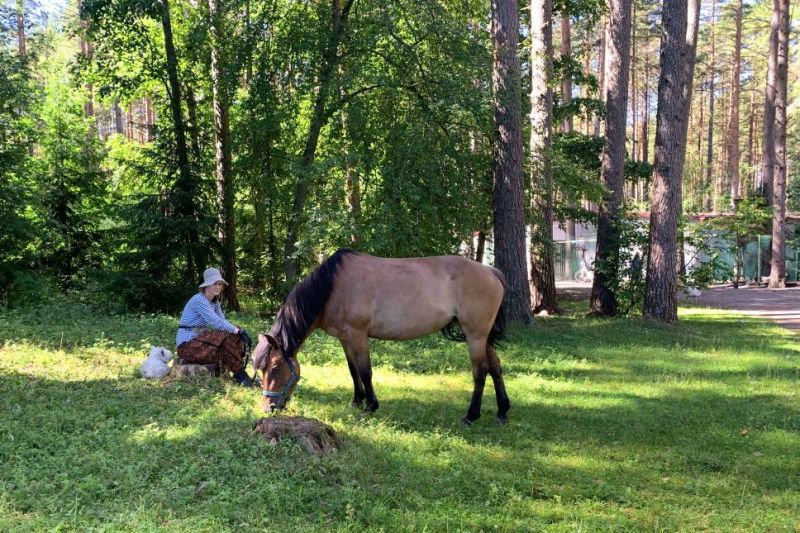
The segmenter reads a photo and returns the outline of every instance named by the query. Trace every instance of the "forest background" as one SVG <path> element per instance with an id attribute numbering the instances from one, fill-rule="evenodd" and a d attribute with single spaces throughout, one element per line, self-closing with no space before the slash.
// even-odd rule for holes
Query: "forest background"
<path id="1" fill-rule="evenodd" d="M 4 4 L 0 19 L 0 221 L 0 304 L 14 308 L 64 291 L 117 311 L 156 310 L 174 312 L 195 289 L 204 267 L 220 264 L 232 284 L 227 306 L 238 310 L 240 297 L 262 312 L 272 312 L 297 280 L 327 254 L 342 246 L 384 256 L 460 254 L 481 260 L 485 239 L 492 239 L 495 142 L 491 8 L 489 1 L 245 0 L 169 1 L 89 0 L 61 7 L 18 0 Z M 761 173 L 773 1 L 706 0 L 702 5 L 680 200 L 682 214 L 733 212 L 755 233 L 769 231 L 773 207 Z M 600 179 L 605 127 L 604 58 L 609 11 L 599 0 L 558 0 L 552 5 L 553 64 L 546 81 L 552 96 L 551 194 L 553 219 L 566 227 L 580 221 L 595 223 L 608 191 Z M 625 130 L 626 156 L 624 198 L 629 213 L 650 211 L 663 6 L 655 0 L 634 0 L 631 11 Z M 786 155 L 788 211 L 800 211 L 800 121 L 797 46 L 789 46 Z M 522 117 L 531 115 L 531 93 L 538 70 L 531 67 L 531 8 L 521 5 L 519 39 Z M 524 142 L 525 194 L 532 199 L 542 194 L 530 146 Z M 526 221 L 535 223 L 539 214 L 534 200 L 524 202 Z M 733 202 L 731 160 L 736 159 L 737 202 Z M 797 44 L 797 20 L 790 20 L 789 43 Z"/>

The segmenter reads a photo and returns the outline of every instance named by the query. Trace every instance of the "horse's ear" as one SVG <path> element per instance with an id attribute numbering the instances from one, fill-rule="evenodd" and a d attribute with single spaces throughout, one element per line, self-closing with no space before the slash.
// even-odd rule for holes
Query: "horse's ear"
<path id="1" fill-rule="evenodd" d="M 279 347 L 277 342 L 274 337 L 270 336 L 272 335 L 267 334 L 265 337 L 267 341 L 270 345 L 272 348 L 276 349 Z"/>

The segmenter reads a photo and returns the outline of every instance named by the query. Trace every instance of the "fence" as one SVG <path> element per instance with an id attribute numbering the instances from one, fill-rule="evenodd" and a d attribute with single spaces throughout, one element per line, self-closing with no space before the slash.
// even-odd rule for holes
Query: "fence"
<path id="1" fill-rule="evenodd" d="M 591 269 L 594 262 L 596 246 L 596 237 L 582 239 L 558 241 L 554 242 L 554 268 L 556 281 L 571 281 L 586 282 L 591 281 L 592 275 Z M 758 235 L 747 240 L 742 252 L 742 273 L 740 277 L 752 282 L 759 282 L 769 275 L 771 256 L 771 235 Z M 800 278 L 800 250 L 787 245 L 785 258 L 787 281 L 796 283 Z M 732 274 L 735 268 L 735 258 L 728 243 L 720 237 L 711 238 L 710 246 L 719 253 L 720 259 L 727 267 Z M 707 256 L 686 245 L 684 254 L 689 270 L 696 261 L 702 263 L 709 260 Z"/>

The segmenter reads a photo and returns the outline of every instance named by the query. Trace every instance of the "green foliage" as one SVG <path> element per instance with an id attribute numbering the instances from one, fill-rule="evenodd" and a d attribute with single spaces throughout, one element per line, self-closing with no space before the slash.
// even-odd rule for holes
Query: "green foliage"
<path id="1" fill-rule="evenodd" d="M 791 530 L 796 522 L 800 399 L 796 393 L 800 351 L 792 334 L 766 322 L 712 310 L 682 309 L 679 325 L 666 327 L 635 319 L 596 320 L 569 316 L 538 320 L 535 328 L 513 330 L 513 341 L 500 353 L 512 406 L 509 425 L 501 429 L 491 420 L 494 408 L 490 381 L 485 392 L 484 417 L 468 429 L 459 425 L 473 385 L 465 345 L 433 337 L 407 342 L 373 343 L 379 412 L 367 417 L 350 407 L 351 381 L 340 346 L 332 337 L 312 335 L 300 355 L 303 378 L 287 414 L 313 417 L 333 426 L 345 444 L 339 452 L 316 459 L 292 442 L 270 443 L 250 430 L 260 416 L 258 391 L 243 390 L 226 379 L 150 382 L 135 375 L 151 344 L 170 346 L 174 339 L 176 317 L 150 314 L 111 316 L 68 300 L 48 306 L 0 315 L 0 436 L 0 530 L 103 529 L 240 530 L 342 531 L 351 530 L 670 530 Z M 242 315 L 235 320 L 256 332 L 260 320 Z"/>
<path id="2" fill-rule="evenodd" d="M 772 215 L 772 209 L 768 207 L 762 198 L 756 196 L 755 198 L 743 199 L 738 203 L 735 212 L 731 215 L 720 216 L 709 220 L 707 226 L 728 250 L 734 258 L 733 280 L 735 284 L 739 283 L 743 275 L 743 263 L 745 247 L 749 239 L 767 232 Z"/>

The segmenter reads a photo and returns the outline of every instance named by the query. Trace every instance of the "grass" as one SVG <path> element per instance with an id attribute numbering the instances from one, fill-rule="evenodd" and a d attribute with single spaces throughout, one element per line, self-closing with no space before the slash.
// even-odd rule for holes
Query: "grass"
<path id="1" fill-rule="evenodd" d="M 291 442 L 272 446 L 249 429 L 260 416 L 258 391 L 238 389 L 230 380 L 144 381 L 136 374 L 150 344 L 173 345 L 176 318 L 156 315 L 110 316 L 65 302 L 54 307 L 0 313 L 0 530 L 234 530 L 254 528 L 278 531 L 360 530 L 415 531 L 503 530 L 797 531 L 800 527 L 800 349 L 796 336 L 763 321 L 702 309 L 682 309 L 679 326 L 657 326 L 638 319 L 601 321 L 576 316 L 539 319 L 532 328 L 513 330 L 513 340 L 500 352 L 512 405 L 508 427 L 494 424 L 494 397 L 490 379 L 484 396 L 484 417 L 468 429 L 458 425 L 467 408 L 472 384 L 465 347 L 434 336 L 404 343 L 374 342 L 373 359 L 380 410 L 369 418 L 350 408 L 351 383 L 341 350 L 333 338 L 314 334 L 300 355 L 304 379 L 290 405 L 289 414 L 315 417 L 333 426 L 346 443 L 340 452 L 316 459 Z M 233 318 L 253 332 L 266 327 L 252 315 Z"/>

